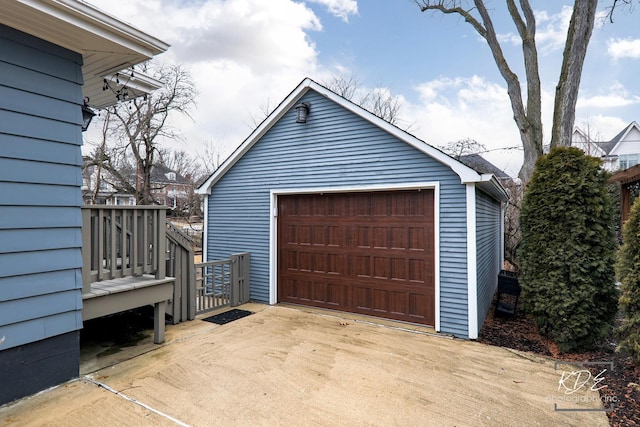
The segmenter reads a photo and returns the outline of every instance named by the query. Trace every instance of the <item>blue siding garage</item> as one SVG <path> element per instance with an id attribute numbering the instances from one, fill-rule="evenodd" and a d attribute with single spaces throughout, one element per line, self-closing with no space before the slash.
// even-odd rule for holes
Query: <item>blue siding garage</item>
<path id="1" fill-rule="evenodd" d="M 478 260 L 469 258 L 468 244 L 474 246 L 473 255 L 484 252 L 476 250 L 476 228 L 475 193 L 482 188 L 493 202 L 489 204 L 500 216 L 500 203 L 505 197 L 504 190 L 492 176 L 480 174 L 436 149 L 369 113 L 311 80 L 303 81 L 238 149 L 198 190 L 206 196 L 205 252 L 207 260 L 220 259 L 237 252 L 251 251 L 251 298 L 256 301 L 274 304 L 278 302 L 278 199 L 289 195 L 319 195 L 329 193 L 343 194 L 406 191 L 433 191 L 434 207 L 425 219 L 434 223 L 433 234 L 428 238 L 434 249 L 434 261 L 425 274 L 432 275 L 434 282 L 433 308 L 435 315 L 432 322 L 437 331 L 463 337 L 477 338 L 479 313 L 486 313 L 487 307 L 479 308 L 477 295 L 484 293 L 476 290 L 470 299 L 468 283 L 478 284 Z M 309 105 L 309 114 L 306 123 L 297 123 L 295 106 L 301 103 Z M 494 264 L 486 267 L 495 272 L 501 260 L 493 259 Z M 474 203 L 467 203 L 470 190 L 474 196 Z M 503 236 L 495 235 L 491 243 L 500 242 Z"/>

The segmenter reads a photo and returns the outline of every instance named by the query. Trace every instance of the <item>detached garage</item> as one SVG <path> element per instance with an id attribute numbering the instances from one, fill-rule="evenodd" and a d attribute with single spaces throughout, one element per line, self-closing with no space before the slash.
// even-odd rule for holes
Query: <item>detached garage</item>
<path id="1" fill-rule="evenodd" d="M 490 306 L 503 260 L 503 209 L 506 193 L 493 175 L 480 173 L 306 78 L 197 191 L 205 196 L 205 217 L 204 260 L 221 259 L 238 252 L 251 252 L 251 300 L 272 304 L 283 302 L 357 313 L 432 326 L 439 332 L 475 339 Z"/>

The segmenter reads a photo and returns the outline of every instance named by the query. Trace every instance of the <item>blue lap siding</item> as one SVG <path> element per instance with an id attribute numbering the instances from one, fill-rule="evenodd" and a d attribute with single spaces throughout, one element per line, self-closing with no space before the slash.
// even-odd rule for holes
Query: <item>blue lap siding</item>
<path id="1" fill-rule="evenodd" d="M 269 302 L 270 189 L 299 189 L 342 187 L 366 187 L 413 183 L 438 182 L 440 195 L 439 205 L 440 227 L 440 318 L 441 332 L 468 337 L 466 191 L 459 176 L 448 167 L 361 117 L 310 89 L 300 100 L 311 104 L 311 112 L 307 124 L 296 123 L 294 108 L 281 117 L 212 187 L 207 206 L 207 260 L 223 259 L 232 253 L 251 251 L 251 300 Z"/>
<path id="2" fill-rule="evenodd" d="M 499 203 L 482 191 L 476 191 L 477 224 L 476 228 L 477 244 L 477 281 L 478 291 L 477 295 L 478 317 L 478 325 L 481 326 L 489 310 L 497 285 L 497 279 L 502 261 L 502 245 L 501 224 L 503 220 L 501 216 L 501 209 Z"/>
<path id="3" fill-rule="evenodd" d="M 39 355 L 49 353 L 52 359 L 64 365 L 42 366 L 43 371 L 55 370 L 68 377 L 73 370 L 70 366 L 74 364 L 77 376 L 79 350 L 78 333 L 82 326 L 81 273 L 81 149 L 82 59 L 80 55 L 4 26 L 0 25 L 0 195 L 0 332 L 0 367 L 7 369 L 24 364 L 31 348 Z M 27 394 L 48 385 L 15 377 L 15 381 L 27 387 L 21 394 Z M 68 346 L 52 352 L 47 340 Z M 61 378 L 50 379 L 51 374 L 39 376 L 52 383 L 59 383 Z M 18 397 L 14 395 L 0 395 L 0 401 Z M 37 370 L 39 360 L 29 360 Z M 43 341 L 37 348 L 28 345 Z"/>

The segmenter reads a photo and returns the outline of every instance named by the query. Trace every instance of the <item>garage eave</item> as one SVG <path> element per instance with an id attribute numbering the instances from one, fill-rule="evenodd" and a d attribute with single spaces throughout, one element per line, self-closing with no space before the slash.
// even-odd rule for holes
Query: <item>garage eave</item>
<path id="1" fill-rule="evenodd" d="M 496 177 L 492 174 L 482 174 L 480 181 L 475 181 L 477 186 L 497 200 L 504 203 L 508 201 L 509 197 L 505 189 Z"/>

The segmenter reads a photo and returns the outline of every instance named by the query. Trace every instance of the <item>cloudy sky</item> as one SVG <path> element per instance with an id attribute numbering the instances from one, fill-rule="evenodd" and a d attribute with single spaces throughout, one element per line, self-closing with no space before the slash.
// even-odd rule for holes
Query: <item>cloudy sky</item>
<path id="1" fill-rule="evenodd" d="M 265 107 L 275 107 L 306 76 L 322 83 L 337 75 L 356 76 L 365 92 L 384 87 L 401 100 L 400 125 L 435 147 L 470 137 L 488 147 L 485 157 L 512 175 L 517 175 L 521 162 L 520 140 L 513 120 L 505 85 L 485 44 L 468 24 L 456 17 L 421 12 L 412 0 L 88 0 L 91 4 L 170 44 L 171 48 L 157 59 L 166 64 L 180 63 L 191 72 L 199 92 L 197 108 L 192 113 L 193 120 L 183 118 L 175 122 L 185 139 L 178 148 L 193 153 L 203 153 L 207 145 L 218 147 L 225 156 L 232 152 L 250 133 Z M 575 123 L 602 141 L 610 139 L 631 121 L 640 120 L 640 33 L 637 29 L 638 13 L 619 10 L 613 24 L 601 18 L 594 32 L 585 65 Z M 543 92 L 545 143 L 549 138 L 553 99 L 572 2 L 561 0 L 539 0 L 531 2 L 537 13 L 537 37 Z M 488 0 L 507 57 L 516 73 L 522 70 L 515 28 L 509 18 L 502 1 Z M 611 1 L 600 1 L 603 9 Z M 92 137 L 89 131 L 86 136 L 90 143 Z"/>

